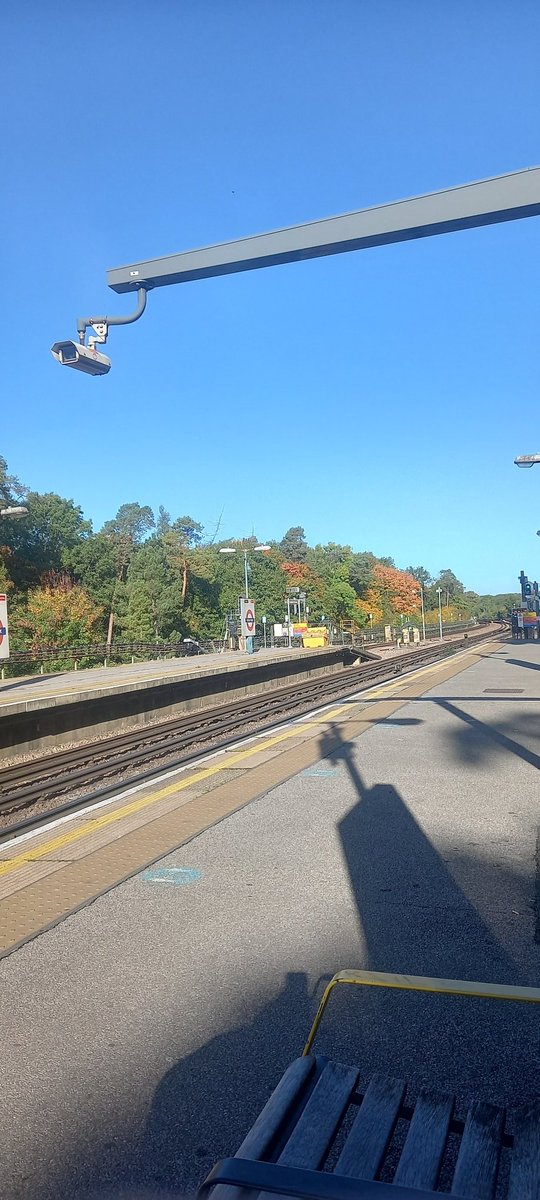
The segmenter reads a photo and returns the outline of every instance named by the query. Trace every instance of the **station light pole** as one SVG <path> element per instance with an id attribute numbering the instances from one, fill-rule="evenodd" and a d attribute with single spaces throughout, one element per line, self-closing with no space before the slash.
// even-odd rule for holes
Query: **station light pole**
<path id="1" fill-rule="evenodd" d="M 439 586 L 436 590 L 438 594 L 439 612 L 439 622 L 440 640 L 443 640 L 442 612 L 441 601 L 441 596 L 442 590 Z"/>
<path id="2" fill-rule="evenodd" d="M 245 599 L 249 599 L 249 592 L 248 573 L 249 569 L 248 562 L 248 548 L 243 548 L 242 550 L 244 557 L 244 571 Z M 255 552 L 266 552 L 272 548 L 266 544 L 260 544 L 249 548 Z M 221 547 L 219 551 L 222 554 L 236 554 L 238 551 L 237 547 L 227 546 L 229 547 Z M 246 649 L 250 652 L 253 642 L 252 637 L 246 637 Z"/>
<path id="3" fill-rule="evenodd" d="M 515 465 L 521 468 L 529 468 L 540 463 L 540 454 L 525 455 L 519 455 L 514 460 Z"/>
<path id="4" fill-rule="evenodd" d="M 0 517 L 14 519 L 20 519 L 28 515 L 28 509 L 23 506 L 8 506 L 5 508 L 0 509 Z"/>

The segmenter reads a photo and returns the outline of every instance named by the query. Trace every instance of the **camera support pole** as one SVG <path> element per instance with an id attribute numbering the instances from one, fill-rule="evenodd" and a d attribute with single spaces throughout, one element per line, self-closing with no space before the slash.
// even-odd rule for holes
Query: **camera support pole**
<path id="1" fill-rule="evenodd" d="M 88 328 L 94 329 L 95 336 L 89 338 L 89 345 L 102 344 L 106 342 L 108 334 L 108 327 L 112 325 L 123 325 L 132 323 L 140 318 L 145 311 L 147 299 L 147 290 L 152 285 L 140 284 L 137 293 L 138 299 L 137 306 L 134 312 L 126 316 L 106 316 L 77 318 L 77 328 L 80 344 L 84 344 L 85 334 Z"/>

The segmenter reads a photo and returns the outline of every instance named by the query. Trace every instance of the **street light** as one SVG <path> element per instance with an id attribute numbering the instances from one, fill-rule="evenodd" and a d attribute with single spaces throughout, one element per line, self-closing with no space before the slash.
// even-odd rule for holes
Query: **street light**
<path id="1" fill-rule="evenodd" d="M 540 463 L 540 454 L 537 454 L 517 456 L 514 460 L 515 465 L 521 468 L 529 468 Z"/>
<path id="2" fill-rule="evenodd" d="M 28 515 L 28 509 L 23 506 L 9 506 L 0 510 L 0 517 L 15 519 L 19 519 Z"/>
<path id="3" fill-rule="evenodd" d="M 244 560 L 244 570 L 245 592 L 245 598 L 249 599 L 248 586 L 248 548 L 243 548 Z M 236 547 L 223 547 L 218 551 L 223 554 L 234 554 L 238 551 Z M 262 544 L 249 548 L 255 551 L 263 552 L 271 549 L 270 545 Z"/>
<path id="4" fill-rule="evenodd" d="M 243 547 L 244 562 L 245 599 L 249 599 L 248 578 L 248 548 Z M 220 547 L 219 552 L 223 554 L 233 554 L 237 553 L 237 547 Z M 270 546 L 265 544 L 261 544 L 249 548 L 254 551 L 263 552 L 270 550 Z M 253 641 L 252 637 L 246 637 L 246 648 L 250 654 L 253 649 Z"/>
<path id="5" fill-rule="evenodd" d="M 443 640 L 442 614 L 441 601 L 441 596 L 442 590 L 439 586 L 436 590 L 438 594 L 439 608 L 439 621 L 440 639 Z"/>

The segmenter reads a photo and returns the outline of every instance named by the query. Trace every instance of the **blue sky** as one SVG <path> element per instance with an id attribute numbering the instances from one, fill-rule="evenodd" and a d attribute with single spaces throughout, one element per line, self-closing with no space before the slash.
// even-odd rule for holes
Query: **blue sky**
<path id="1" fill-rule="evenodd" d="M 97 527 L 127 500 L 192 515 L 213 532 L 221 515 L 220 536 L 280 537 L 289 525 L 303 525 L 309 542 L 336 540 L 435 571 L 447 566 L 478 592 L 515 590 L 521 566 L 532 577 L 540 575 L 540 470 L 517 471 L 514 455 L 538 450 L 540 279 L 539 218 L 156 291 L 140 323 L 110 332 L 108 350 L 114 367 L 104 380 L 58 368 L 48 350 L 54 340 L 75 335 L 75 317 L 92 311 L 127 312 L 133 302 L 106 289 L 107 268 L 539 164 L 540 8 L 536 0 L 451 0 L 151 0 L 96 0 L 83 8 L 65 0 L 28 0 L 2 16 L 3 174 L 0 213 L 6 234 L 1 309 L 4 354 L 1 452 L 28 486 L 73 497 Z"/>

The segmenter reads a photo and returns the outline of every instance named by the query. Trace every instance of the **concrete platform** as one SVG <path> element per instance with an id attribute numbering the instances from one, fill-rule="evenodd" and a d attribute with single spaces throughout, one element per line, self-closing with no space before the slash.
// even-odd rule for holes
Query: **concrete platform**
<path id="1" fill-rule="evenodd" d="M 190 1195 L 213 1161 L 235 1149 L 286 1065 L 301 1049 L 325 978 L 343 966 L 537 985 L 540 980 L 540 924 L 537 868 L 540 669 L 539 644 L 482 645 L 296 722 L 97 809 L 0 849 L 0 917 L 5 958 L 0 965 L 0 1013 L 5 1033 L 0 1118 L 4 1193 L 26 1198 Z M 391 994 L 344 994 L 329 1008 L 318 1050 L 361 1065 L 363 1079 L 376 1070 L 505 1103 L 538 1095 L 539 1014 L 531 1007 Z"/>
<path id="2" fill-rule="evenodd" d="M 238 651 L 99 668 L 5 681 L 0 684 L 0 748 L 26 753 L 97 738 L 135 726 L 240 697 L 254 687 L 259 691 L 341 670 L 354 657 L 348 647 L 338 646 L 310 650 L 268 649 L 249 655 Z"/>

